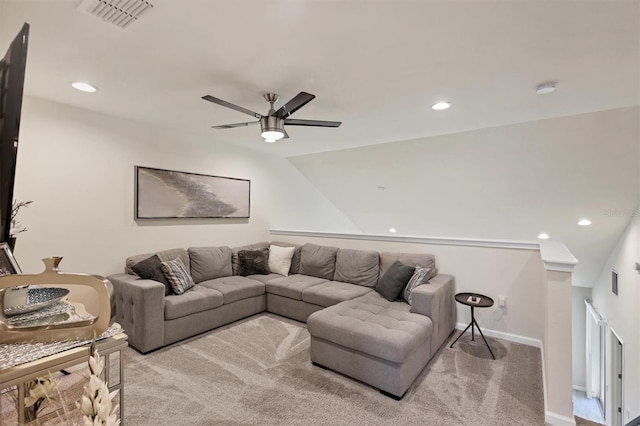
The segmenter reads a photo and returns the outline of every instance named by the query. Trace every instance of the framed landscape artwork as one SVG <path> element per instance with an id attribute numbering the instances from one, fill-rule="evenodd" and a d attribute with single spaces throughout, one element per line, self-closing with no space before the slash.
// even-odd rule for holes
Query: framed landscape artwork
<path id="1" fill-rule="evenodd" d="M 136 166 L 135 171 L 135 219 L 201 218 L 250 218 L 250 180 L 183 172 Z"/>

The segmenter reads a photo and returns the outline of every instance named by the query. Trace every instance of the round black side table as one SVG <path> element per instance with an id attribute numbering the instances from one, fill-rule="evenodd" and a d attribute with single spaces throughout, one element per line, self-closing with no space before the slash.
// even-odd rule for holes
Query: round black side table
<path id="1" fill-rule="evenodd" d="M 495 360 L 495 357 L 478 324 L 475 319 L 474 312 L 474 308 L 487 308 L 493 306 L 494 302 L 492 298 L 481 294 L 464 292 L 456 294 L 455 297 L 456 302 L 469 306 L 471 309 L 471 321 L 465 329 L 455 340 L 450 346 L 452 348 L 462 335 L 471 327 L 472 333 L 472 340 L 474 340 L 474 325 L 478 330 L 483 340 L 490 352 L 493 359 Z"/>

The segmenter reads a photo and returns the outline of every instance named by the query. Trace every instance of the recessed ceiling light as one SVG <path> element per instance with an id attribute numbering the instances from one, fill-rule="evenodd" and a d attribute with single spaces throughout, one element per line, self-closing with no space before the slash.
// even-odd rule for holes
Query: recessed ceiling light
<path id="1" fill-rule="evenodd" d="M 578 223 L 578 225 L 583 226 L 588 226 L 592 224 L 592 223 L 589 219 L 583 218 Z"/>
<path id="2" fill-rule="evenodd" d="M 540 95 L 548 94 L 554 92 L 556 89 L 556 82 L 546 82 L 539 84 L 536 88 L 536 93 Z"/>
<path id="3" fill-rule="evenodd" d="M 390 228 L 389 227 L 389 232 L 392 233 L 396 233 L 396 228 L 392 228 L 394 227 Z"/>
<path id="4" fill-rule="evenodd" d="M 98 89 L 90 84 L 83 82 L 74 82 L 70 85 L 72 85 L 72 87 L 80 91 L 91 93 L 96 92 L 97 90 Z"/>
<path id="5" fill-rule="evenodd" d="M 448 102 L 444 102 L 438 102 L 432 105 L 432 109 L 435 110 L 445 110 L 447 109 L 452 105 Z"/>
<path id="6" fill-rule="evenodd" d="M 540 239 L 545 240 L 550 238 L 548 234 L 546 233 L 541 233 L 538 235 L 538 239 Z"/>

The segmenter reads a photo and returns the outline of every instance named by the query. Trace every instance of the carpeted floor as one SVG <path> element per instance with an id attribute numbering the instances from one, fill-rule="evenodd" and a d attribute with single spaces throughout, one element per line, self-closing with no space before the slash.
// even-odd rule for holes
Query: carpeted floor
<path id="1" fill-rule="evenodd" d="M 303 425 L 537 425 L 544 425 L 541 361 L 539 349 L 495 339 L 488 339 L 497 358 L 492 360 L 482 340 L 471 341 L 470 333 L 460 339 L 453 350 L 446 345 L 427 366 L 402 400 L 398 402 L 382 395 L 375 389 L 334 372 L 313 366 L 309 358 L 309 337 L 304 324 L 269 314 L 261 314 L 145 355 L 128 348 L 125 352 L 125 421 L 127 425 Z"/>

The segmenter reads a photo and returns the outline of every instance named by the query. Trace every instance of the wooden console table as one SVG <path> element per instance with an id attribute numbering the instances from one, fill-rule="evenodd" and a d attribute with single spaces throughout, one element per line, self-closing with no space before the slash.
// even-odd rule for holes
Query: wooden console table
<path id="1" fill-rule="evenodd" d="M 48 374 L 70 369 L 75 366 L 87 364 L 89 357 L 89 345 L 84 345 L 36 360 L 31 362 L 0 370 L 0 398 L 10 398 L 4 394 L 17 390 L 18 402 L 17 423 L 7 423 L 4 410 L 0 415 L 0 425 L 25 424 L 25 418 L 24 402 L 25 396 L 25 383 L 38 377 L 48 376 Z M 123 405 L 124 371 L 122 357 L 122 351 L 127 345 L 127 336 L 124 332 L 101 340 L 96 342 L 97 349 L 105 364 L 103 379 L 111 392 L 117 389 L 119 393 L 114 402 L 114 406 L 119 403 L 119 419 L 123 420 Z M 37 419 L 42 421 L 60 416 L 64 409 L 60 407 L 51 412 Z M 74 401 L 65 401 L 69 410 L 76 410 Z M 88 380 L 83 385 L 88 385 Z"/>

